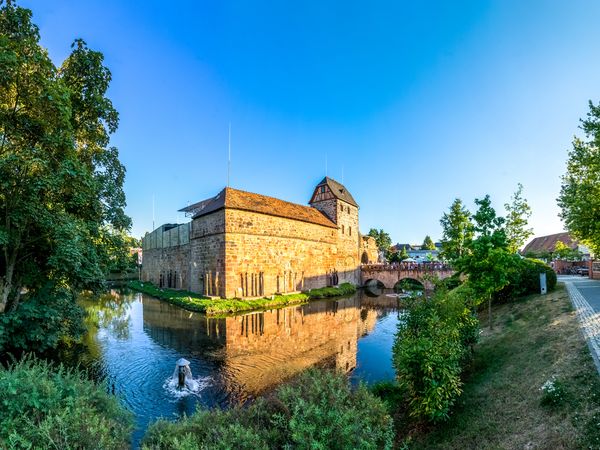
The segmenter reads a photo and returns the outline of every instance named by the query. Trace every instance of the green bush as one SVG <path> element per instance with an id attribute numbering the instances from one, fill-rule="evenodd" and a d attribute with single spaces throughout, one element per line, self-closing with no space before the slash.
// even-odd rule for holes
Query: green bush
<path id="1" fill-rule="evenodd" d="M 211 316 L 226 315 L 239 312 L 281 307 L 297 304 L 305 303 L 310 297 L 304 293 L 289 294 L 253 299 L 230 299 L 210 298 L 188 291 L 165 288 L 159 288 L 148 282 L 133 281 L 127 284 L 129 288 L 139 291 L 189 310 L 204 313 Z"/>
<path id="2" fill-rule="evenodd" d="M 312 289 L 308 291 L 308 295 L 313 299 L 327 298 L 343 296 L 348 296 L 356 293 L 356 287 L 349 283 L 343 283 L 338 286 L 327 287 L 316 289 Z"/>
<path id="3" fill-rule="evenodd" d="M 522 296 L 540 293 L 540 281 L 539 279 L 540 273 L 546 273 L 548 291 L 554 290 L 557 282 L 557 276 L 553 269 L 542 261 L 535 259 L 521 258 L 517 255 L 513 255 L 514 261 L 513 267 L 508 274 L 509 284 L 495 295 L 495 300 L 506 301 Z"/>
<path id="4" fill-rule="evenodd" d="M 362 386 L 352 390 L 345 376 L 311 368 L 294 381 L 277 389 L 272 395 L 265 399 L 259 399 L 247 407 L 237 407 L 227 410 L 200 411 L 177 422 L 159 421 L 150 427 L 143 442 L 143 449 L 278 449 L 284 448 L 308 449 L 391 449 L 394 435 L 392 421 L 383 403 Z"/>
<path id="5" fill-rule="evenodd" d="M 43 351 L 55 347 L 61 339 L 68 337 L 77 337 L 84 331 L 83 324 L 84 312 L 71 293 L 64 289 L 45 288 L 22 299 L 20 306 L 16 311 L 0 314 L 0 352 Z"/>
<path id="6" fill-rule="evenodd" d="M 450 409 L 462 392 L 460 375 L 464 364 L 471 354 L 471 348 L 478 338 L 478 321 L 470 307 L 470 289 L 462 286 L 450 292 L 441 289 L 428 299 L 417 297 L 407 299 L 406 304 L 407 313 L 404 320 L 400 322 L 393 350 L 393 361 L 399 386 L 406 393 L 409 413 L 415 419 L 435 422 L 445 420 L 449 417 Z"/>
<path id="7" fill-rule="evenodd" d="M 30 358 L 26 358 L 7 369 L 0 368 L 0 391 L 2 395 L 0 413 L 0 448 L 78 449 L 126 449 L 130 448 L 131 426 L 131 417 L 121 406 L 116 398 L 107 394 L 105 386 L 96 384 L 86 379 L 80 372 L 59 367 L 54 369 L 48 363 Z"/>

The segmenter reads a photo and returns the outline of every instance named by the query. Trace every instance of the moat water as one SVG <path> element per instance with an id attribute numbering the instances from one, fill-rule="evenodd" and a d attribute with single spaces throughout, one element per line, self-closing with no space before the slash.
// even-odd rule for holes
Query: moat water
<path id="1" fill-rule="evenodd" d="M 397 299 L 387 293 L 376 295 L 360 291 L 354 296 L 342 299 L 314 301 L 304 305 L 244 314 L 225 318 L 208 318 L 138 293 L 116 294 L 101 301 L 82 300 L 89 314 L 84 346 L 74 358 L 82 365 L 92 370 L 107 381 L 110 390 L 119 396 L 135 417 L 134 446 L 138 443 L 149 424 L 160 417 L 172 419 L 194 412 L 197 407 L 223 407 L 255 397 L 275 388 L 279 384 L 311 366 L 335 367 L 347 373 L 353 383 L 364 381 L 368 383 L 394 378 L 391 357 L 393 339 L 401 314 Z M 196 392 L 176 390 L 171 380 L 176 362 L 180 358 L 187 359 L 198 388 Z"/>

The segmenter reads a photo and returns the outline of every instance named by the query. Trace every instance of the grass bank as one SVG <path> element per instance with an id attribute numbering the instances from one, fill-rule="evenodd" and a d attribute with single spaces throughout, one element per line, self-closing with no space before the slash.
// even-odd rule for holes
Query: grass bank
<path id="1" fill-rule="evenodd" d="M 600 448 L 600 379 L 579 328 L 579 324 L 565 289 L 560 284 L 555 291 L 545 296 L 534 295 L 495 307 L 492 312 L 495 328 L 491 331 L 484 326 L 480 343 L 476 346 L 474 360 L 464 378 L 464 391 L 448 422 L 428 428 L 410 430 L 409 449 L 559 449 Z M 487 324 L 487 315 L 480 317 L 482 324 Z M 408 430 L 400 432 L 405 436 Z"/>
<path id="2" fill-rule="evenodd" d="M 188 291 L 165 288 L 159 288 L 148 282 L 133 281 L 128 283 L 128 287 L 192 311 L 204 313 L 211 316 L 216 316 L 272 308 L 277 308 L 305 303 L 310 299 L 315 299 L 350 295 L 356 292 L 356 288 L 348 283 L 344 283 L 337 287 L 330 287 L 311 290 L 305 293 L 287 294 L 255 299 L 228 299 L 210 298 Z"/>

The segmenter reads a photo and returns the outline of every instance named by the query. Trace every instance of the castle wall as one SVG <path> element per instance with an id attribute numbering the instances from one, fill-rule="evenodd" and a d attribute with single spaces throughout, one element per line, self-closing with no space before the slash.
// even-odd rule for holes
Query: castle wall
<path id="1" fill-rule="evenodd" d="M 338 238 L 337 245 L 338 249 L 336 265 L 338 272 L 342 272 L 348 274 L 352 271 L 356 271 L 360 263 L 359 249 L 361 240 L 359 231 L 358 208 L 343 201 L 338 201 L 337 212 Z"/>
<path id="2" fill-rule="evenodd" d="M 210 296 L 225 296 L 225 210 L 220 210 L 193 220 L 190 236 L 191 250 L 190 254 L 191 262 L 191 290 Z"/>
<path id="3" fill-rule="evenodd" d="M 225 248 L 228 271 L 227 276 L 227 296 L 250 297 L 297 291 L 326 286 L 328 282 L 328 273 L 335 269 L 337 250 L 336 229 L 315 224 L 251 212 L 228 209 L 226 213 L 226 235 Z"/>
<path id="4" fill-rule="evenodd" d="M 150 281 L 156 285 L 181 289 L 190 289 L 190 262 L 189 223 L 176 226 L 172 225 L 168 230 L 164 225 L 145 236 L 142 241 L 143 254 L 145 258 L 143 262 L 141 277 L 142 281 Z"/>

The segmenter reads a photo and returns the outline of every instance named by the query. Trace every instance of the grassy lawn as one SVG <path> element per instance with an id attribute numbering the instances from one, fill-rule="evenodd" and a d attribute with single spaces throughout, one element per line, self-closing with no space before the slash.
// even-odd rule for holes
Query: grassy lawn
<path id="1" fill-rule="evenodd" d="M 474 360 L 464 378 L 464 391 L 448 423 L 425 429 L 413 430 L 409 448 L 428 449 L 600 449 L 600 379 L 579 328 L 576 316 L 563 285 L 559 284 L 555 291 L 545 296 L 535 295 L 495 307 L 492 313 L 494 330 L 487 329 L 487 314 L 480 317 L 483 329 L 480 343 L 476 347 Z M 543 399 L 542 384 L 554 377 L 558 388 L 556 396 Z"/>
<path id="2" fill-rule="evenodd" d="M 212 316 L 221 316 L 230 314 L 272 308 L 277 308 L 305 303 L 312 298 L 320 298 L 346 296 L 356 292 L 356 288 L 348 283 L 343 283 L 338 287 L 329 287 L 311 290 L 306 293 L 287 294 L 255 299 L 228 299 L 210 298 L 188 291 L 165 288 L 159 288 L 148 282 L 133 281 L 127 284 L 132 289 L 139 291 L 176 305 L 188 310 L 203 313 Z"/>

